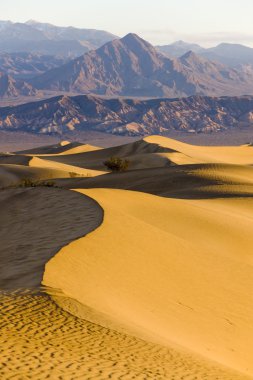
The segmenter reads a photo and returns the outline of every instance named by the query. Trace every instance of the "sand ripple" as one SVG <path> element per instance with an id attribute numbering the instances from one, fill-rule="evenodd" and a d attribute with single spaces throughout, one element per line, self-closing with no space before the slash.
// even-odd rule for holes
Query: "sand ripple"
<path id="1" fill-rule="evenodd" d="M 0 307 L 2 316 L 0 322 L 0 378 L 6 380 L 12 379 L 19 380 L 42 380 L 47 379 L 72 380 L 76 379 L 91 380 L 119 379 L 186 380 L 232 380 L 247 379 L 247 377 L 239 375 L 226 369 L 223 369 L 196 356 L 180 352 L 174 349 L 170 349 L 129 336 L 74 317 L 58 307 L 48 296 L 40 294 L 4 293 L 1 297 Z"/>

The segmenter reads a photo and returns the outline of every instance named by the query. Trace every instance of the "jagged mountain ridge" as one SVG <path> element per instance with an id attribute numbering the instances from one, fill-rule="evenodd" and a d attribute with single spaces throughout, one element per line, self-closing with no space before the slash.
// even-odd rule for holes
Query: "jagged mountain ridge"
<path id="1" fill-rule="evenodd" d="M 37 77 L 31 82 L 35 88 L 59 91 L 68 91 L 82 94 L 89 93 L 112 96 L 116 95 L 148 97 L 175 97 L 197 95 L 219 96 L 253 94 L 253 77 L 251 73 L 230 68 L 219 63 L 212 62 L 191 52 L 180 58 L 170 58 L 159 52 L 152 45 L 135 34 L 131 33 L 121 39 L 117 39 L 107 43 L 100 48 L 89 52 L 78 58 L 58 68 L 49 71 Z"/>
<path id="2" fill-rule="evenodd" d="M 105 99 L 89 95 L 71 97 L 61 96 L 45 100 L 12 107 L 0 108 L 0 129 L 12 131 L 24 131 L 36 133 L 54 133 L 61 134 L 67 131 L 82 130 L 93 130 L 116 134 L 129 135 L 162 134 L 172 130 L 204 132 L 214 132 L 231 128 L 238 128 L 242 126 L 253 126 L 253 96 L 235 97 L 223 97 L 219 98 L 195 96 L 187 98 L 175 99 L 156 99 L 146 100 L 124 99 Z"/>

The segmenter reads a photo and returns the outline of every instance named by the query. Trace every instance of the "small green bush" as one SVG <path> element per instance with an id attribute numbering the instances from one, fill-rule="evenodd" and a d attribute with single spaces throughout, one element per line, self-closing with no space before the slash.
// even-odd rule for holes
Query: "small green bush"
<path id="1" fill-rule="evenodd" d="M 129 166 L 129 162 L 128 160 L 117 157 L 111 157 L 111 158 L 105 161 L 104 164 L 109 170 L 116 172 L 120 172 L 125 171 L 127 170 Z"/>

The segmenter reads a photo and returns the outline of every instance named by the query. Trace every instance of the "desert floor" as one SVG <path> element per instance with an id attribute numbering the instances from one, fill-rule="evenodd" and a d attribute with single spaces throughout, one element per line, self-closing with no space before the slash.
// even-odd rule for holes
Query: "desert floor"
<path id="1" fill-rule="evenodd" d="M 253 244 L 253 148 L 250 143 L 236 146 L 196 146 L 165 137 L 151 136 L 138 141 L 131 141 L 124 145 L 101 148 L 101 144 L 85 144 L 53 141 L 51 145 L 20 150 L 16 153 L 4 153 L 0 155 L 0 204 L 1 210 L 0 295 L 0 379 L 139 379 L 200 380 L 205 379 L 228 380 L 253 378 L 253 296 L 252 248 Z M 103 163 L 113 155 L 130 161 L 128 171 L 110 174 Z"/>

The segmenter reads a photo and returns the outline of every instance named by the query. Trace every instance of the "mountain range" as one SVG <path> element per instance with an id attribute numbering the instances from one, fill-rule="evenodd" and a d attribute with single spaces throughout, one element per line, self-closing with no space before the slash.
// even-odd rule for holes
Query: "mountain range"
<path id="1" fill-rule="evenodd" d="M 121 39 L 109 33 L 102 31 L 69 27 L 60 27 L 31 20 L 25 23 L 14 23 L 10 21 L 0 21 L 0 67 L 1 79 L 0 98 L 12 98 L 26 96 L 34 96 L 39 93 L 43 97 L 64 94 L 92 94 L 113 97 L 117 96 L 132 97 L 157 98 L 161 97 L 172 98 L 196 95 L 215 96 L 239 96 L 253 94 L 253 49 L 241 45 L 221 44 L 213 48 L 205 49 L 198 45 L 179 41 L 171 45 L 155 47 L 135 34 L 130 33 Z M 81 49 L 75 51 L 76 43 Z M 45 49 L 40 47 L 50 47 Z M 64 51 L 60 51 L 62 46 Z M 35 49 L 31 48 L 33 44 Z"/>
<path id="2" fill-rule="evenodd" d="M 240 71 L 217 62 L 211 61 L 190 51 L 178 58 L 171 58 L 161 53 L 152 45 L 135 34 L 130 33 L 121 39 L 116 39 L 107 43 L 96 50 L 91 51 L 57 68 L 50 70 L 43 74 L 34 78 L 31 83 L 36 89 L 73 92 L 82 94 L 89 93 L 110 96 L 159 97 L 175 97 L 197 95 L 207 95 L 212 96 L 235 95 L 253 94 L 253 76 L 251 72 Z"/>
<path id="3" fill-rule="evenodd" d="M 89 50 L 98 48 L 107 42 L 117 37 L 116 36 L 105 31 L 89 29 L 82 29 L 71 27 L 60 27 L 46 23 L 42 23 L 32 20 L 30 20 L 25 23 L 16 23 L 9 21 L 0 21 L 0 51 L 9 53 L 24 52 L 47 55 L 53 55 L 65 57 L 75 57 L 80 55 Z"/>
<path id="4" fill-rule="evenodd" d="M 179 57 L 188 52 L 188 51 L 192 51 L 205 58 L 214 61 L 221 63 L 233 68 L 237 68 L 243 65 L 253 65 L 253 48 L 238 44 L 222 43 L 214 47 L 208 48 L 204 48 L 197 44 L 187 43 L 183 41 L 177 41 L 171 44 L 162 46 L 157 46 L 158 51 L 166 54 L 172 57 Z"/>
<path id="5" fill-rule="evenodd" d="M 11 131 L 23 131 L 44 134 L 56 133 L 60 135 L 65 132 L 91 130 L 123 135 L 131 135 L 135 136 L 149 134 L 162 134 L 173 130 L 203 133 L 213 132 L 242 127 L 253 127 L 253 96 L 235 97 L 223 97 L 219 98 L 195 96 L 186 98 L 170 99 L 152 99 L 148 100 L 126 99 L 106 99 L 89 95 L 83 95 L 74 97 L 60 96 L 45 100 L 12 107 L 0 108 L 0 129 Z"/>

